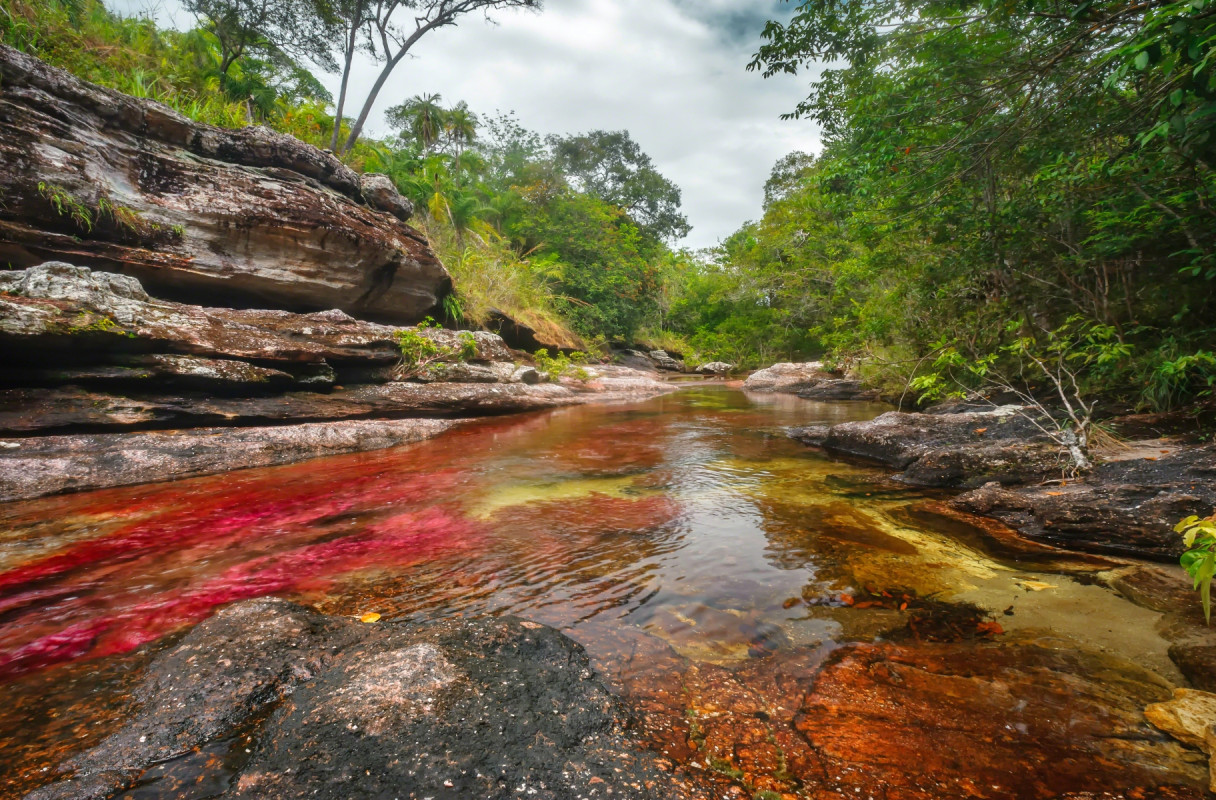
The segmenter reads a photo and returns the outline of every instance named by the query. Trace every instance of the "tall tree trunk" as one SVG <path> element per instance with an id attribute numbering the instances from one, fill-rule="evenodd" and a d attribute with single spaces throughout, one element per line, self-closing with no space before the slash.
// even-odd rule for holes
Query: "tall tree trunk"
<path id="1" fill-rule="evenodd" d="M 426 33 L 434 28 L 449 24 L 454 15 L 448 14 L 439 17 L 416 29 L 401 45 L 396 55 L 386 61 L 385 65 L 372 88 L 352 129 L 343 148 L 343 153 L 349 153 L 360 135 L 379 93 L 395 68 L 408 53 L 414 44 Z"/>
<path id="2" fill-rule="evenodd" d="M 359 26 L 352 26 L 345 50 L 345 58 L 341 81 L 339 97 L 337 103 L 334 124 L 330 144 L 330 150 L 337 153 L 340 142 L 339 141 L 344 110 L 348 91 L 349 81 Z"/>
<path id="3" fill-rule="evenodd" d="M 373 86 L 361 110 L 360 114 L 351 130 L 343 148 L 343 154 L 349 153 L 359 137 L 377 98 L 379 93 L 395 68 L 407 51 L 404 47 L 397 55 L 386 63 Z"/>

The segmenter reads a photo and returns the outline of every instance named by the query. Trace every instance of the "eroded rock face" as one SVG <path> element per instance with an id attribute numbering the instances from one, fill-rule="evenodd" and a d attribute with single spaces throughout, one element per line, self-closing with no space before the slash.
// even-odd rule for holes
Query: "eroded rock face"
<path id="1" fill-rule="evenodd" d="M 197 123 L 160 104 L 94 86 L 0 44 L 0 189 L 6 201 L 0 208 L 0 260 L 21 267 L 59 258 L 137 277 L 158 296 L 299 311 L 339 308 L 368 319 L 404 324 L 422 319 L 451 289 L 451 280 L 420 234 L 404 222 L 411 210 L 383 176 L 358 176 L 334 157 L 289 137 L 261 127 L 227 130 Z"/>
<path id="2" fill-rule="evenodd" d="M 1005 487 L 987 484 L 952 501 L 957 508 L 997 518 L 1032 539 L 1074 549 L 1173 560 L 1182 552 L 1181 538 L 1172 530 L 1179 519 L 1192 514 L 1205 515 L 1216 506 L 1216 446 L 1189 448 L 1155 460 L 1139 459 L 1100 464 L 1086 476 L 1062 486 Z"/>
<path id="3" fill-rule="evenodd" d="M 451 622 L 425 627 L 389 624 L 368 625 L 320 615 L 278 599 L 261 599 L 233 605 L 204 622 L 151 664 L 136 697 L 139 708 L 119 731 L 68 764 L 72 777 L 29 794 L 30 800 L 101 798 L 137 784 L 167 797 L 182 787 L 172 764 L 193 749 L 239 730 L 248 732 L 250 754 L 234 763 L 201 765 L 204 778 L 233 769 L 225 797 L 332 798 L 368 797 L 497 798 L 525 796 L 551 799 L 602 796 L 645 799 L 690 797 L 682 783 L 656 767 L 657 756 L 640 749 L 625 733 L 627 714 L 592 674 L 583 649 L 553 629 L 514 619 Z M 149 769 L 168 760 L 168 770 Z"/>
<path id="4" fill-rule="evenodd" d="M 402 356 L 396 337 L 400 329 L 358 320 L 339 310 L 310 313 L 209 308 L 151 299 L 136 279 L 56 262 L 0 274 L 0 345 L 7 356 L 0 368 L 0 435 L 14 438 L 0 446 L 0 498 L 11 499 L 278 464 L 324 455 L 388 447 L 436 434 L 443 427 L 412 418 L 481 416 L 548 408 L 574 403 L 648 396 L 673 388 L 629 369 L 601 368 L 594 381 L 539 385 L 536 369 L 520 365 L 500 337 L 484 332 L 471 333 L 474 353 L 466 362 L 468 333 L 432 328 L 419 329 L 445 353 L 440 361 L 408 377 L 398 369 Z M 187 430 L 145 433 L 173 427 Z"/>

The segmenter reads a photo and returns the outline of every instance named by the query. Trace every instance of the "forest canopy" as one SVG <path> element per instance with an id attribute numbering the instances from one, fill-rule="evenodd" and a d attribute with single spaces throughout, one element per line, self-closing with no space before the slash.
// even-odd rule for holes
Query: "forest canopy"
<path id="1" fill-rule="evenodd" d="M 404 27 L 376 43 L 385 7 L 349 0 L 192 0 L 199 26 L 186 32 L 160 29 L 149 19 L 117 16 L 97 0 L 5 0 L 0 10 L 2 40 L 101 84 L 166 103 L 194 118 L 224 126 L 264 124 L 336 152 L 355 169 L 386 173 L 420 210 L 417 219 L 457 281 L 446 323 L 481 324 L 506 313 L 567 346 L 590 347 L 607 341 L 673 348 L 694 361 L 724 360 L 742 366 L 822 357 L 901 394 L 932 400 L 973 382 L 976 366 L 1066 342 L 1085 389 L 1135 407 L 1161 409 L 1211 400 L 1216 377 L 1216 130 L 1216 0 L 1017 0 L 801 0 L 783 20 L 768 22 L 749 68 L 763 75 L 807 74 L 808 94 L 790 99 L 789 123 L 822 134 L 819 152 L 789 154 L 776 163 L 765 185 L 762 214 L 706 252 L 677 249 L 689 229 L 679 191 L 627 131 L 609 129 L 543 137 L 516 119 L 431 93 L 382 97 L 392 131 L 378 140 L 359 136 L 367 107 L 352 121 L 316 77 L 317 70 L 346 75 L 353 52 L 374 48 L 391 58 L 410 38 Z M 300 37 L 283 37 L 284 13 L 308 19 Z M 468 4 L 427 0 L 436 13 L 468 11 Z M 520 1 L 481 3 L 482 11 L 539 5 Z M 315 36 L 345 32 L 322 48 Z M 430 29 L 459 23 L 459 12 Z"/>

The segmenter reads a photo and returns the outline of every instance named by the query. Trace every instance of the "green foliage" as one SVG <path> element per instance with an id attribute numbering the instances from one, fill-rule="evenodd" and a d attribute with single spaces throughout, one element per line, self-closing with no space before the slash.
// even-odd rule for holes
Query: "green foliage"
<path id="1" fill-rule="evenodd" d="M 61 186 L 40 181 L 37 186 L 39 194 L 47 200 L 58 215 L 68 217 L 74 225 L 86 233 L 91 232 L 94 224 L 93 212 Z"/>
<path id="2" fill-rule="evenodd" d="M 454 346 L 442 346 L 428 331 L 436 329 L 434 320 L 428 317 L 414 327 L 396 331 L 394 337 L 401 355 L 394 377 L 399 380 L 426 375 L 434 370 L 442 370 L 445 362 L 465 362 L 476 358 L 478 353 L 476 340 L 472 332 L 466 331 L 460 333 Z"/>
<path id="3" fill-rule="evenodd" d="M 543 373 L 550 382 L 556 383 L 563 377 L 571 377 L 584 382 L 590 380 L 591 376 L 584 366 L 588 360 L 586 354 L 580 351 L 575 351 L 568 356 L 560 351 L 551 356 L 546 348 L 536 350 L 534 357 L 539 372 Z"/>
<path id="4" fill-rule="evenodd" d="M 800 2 L 788 20 L 769 23 L 752 67 L 770 75 L 816 67 L 810 94 L 789 116 L 812 116 L 824 130 L 824 150 L 815 159 L 796 152 L 778 162 L 765 189 L 764 216 L 731 236 L 688 280 L 672 328 L 687 335 L 696 349 L 746 364 L 829 353 L 932 400 L 961 389 L 930 374 L 943 337 L 971 362 L 994 353 L 1011 369 L 1020 349 L 1052 345 L 1050 332 L 1082 324 L 1106 337 L 1107 356 L 1084 366 L 1086 390 L 1159 410 L 1211 397 L 1212 314 L 1216 311 L 1216 178 L 1210 147 L 1213 0 L 1155 0 L 1134 4 L 1105 0 L 1062 6 L 1054 2 L 999 3 L 992 0 L 844 0 L 831 3 Z M 1023 351 L 1025 370 L 1010 377 L 1051 382 Z"/>
<path id="5" fill-rule="evenodd" d="M 1206 622 L 1210 625 L 1211 609 L 1211 589 L 1216 570 L 1216 515 L 1203 519 L 1193 515 L 1180 521 L 1174 530 L 1183 535 L 1183 544 L 1186 549 L 1181 558 L 1181 565 L 1193 579 L 1194 588 L 1200 592 Z"/>

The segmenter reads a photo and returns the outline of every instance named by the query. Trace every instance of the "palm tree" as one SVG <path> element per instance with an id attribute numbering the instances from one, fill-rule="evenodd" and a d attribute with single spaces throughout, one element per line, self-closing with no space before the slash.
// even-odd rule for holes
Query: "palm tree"
<path id="1" fill-rule="evenodd" d="M 389 109 L 386 113 L 387 122 L 410 134 L 407 138 L 413 138 L 428 155 L 445 129 L 447 111 L 440 106 L 441 95 L 437 94 L 415 95 L 402 104 Z"/>
<path id="2" fill-rule="evenodd" d="M 477 116 L 470 111 L 465 101 L 461 101 L 455 106 L 446 112 L 444 120 L 444 127 L 447 138 L 455 150 L 455 179 L 458 186 L 460 183 L 462 157 L 466 148 L 475 142 L 478 122 Z"/>

